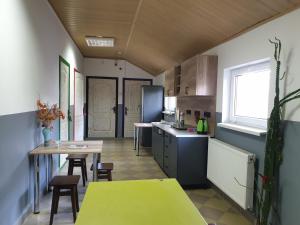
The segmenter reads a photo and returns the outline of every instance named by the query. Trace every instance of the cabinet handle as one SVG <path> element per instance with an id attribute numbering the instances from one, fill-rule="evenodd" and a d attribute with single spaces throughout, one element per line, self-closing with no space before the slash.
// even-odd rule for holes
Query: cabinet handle
<path id="1" fill-rule="evenodd" d="M 166 148 L 168 148 L 168 145 L 165 145 Z"/>
<path id="2" fill-rule="evenodd" d="M 165 166 L 166 169 L 168 169 L 168 166 Z"/>
<path id="3" fill-rule="evenodd" d="M 189 86 L 185 87 L 185 94 L 188 95 L 188 93 L 189 87 L 187 87 Z"/>
<path id="4" fill-rule="evenodd" d="M 170 90 L 167 90 L 167 95 L 170 96 Z"/>
<path id="5" fill-rule="evenodd" d="M 165 158 L 168 158 L 168 155 L 165 155 Z"/>

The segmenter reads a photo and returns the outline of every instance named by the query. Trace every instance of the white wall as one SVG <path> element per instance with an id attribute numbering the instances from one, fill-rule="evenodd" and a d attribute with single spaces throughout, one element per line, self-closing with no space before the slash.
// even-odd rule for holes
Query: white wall
<path id="1" fill-rule="evenodd" d="M 93 76 L 114 77 L 118 77 L 119 79 L 118 102 L 118 104 L 122 104 L 122 79 L 125 78 L 137 78 L 154 79 L 154 76 L 153 76 L 140 68 L 124 60 L 101 59 L 91 58 L 85 58 L 84 61 L 84 70 L 83 74 L 86 76 Z"/>
<path id="2" fill-rule="evenodd" d="M 218 73 L 217 106 L 217 112 L 222 112 L 222 107 L 223 77 L 224 69 L 234 66 L 265 58 L 270 58 L 273 60 L 274 47 L 268 41 L 268 39 L 276 37 L 280 38 L 283 44 L 282 59 L 283 64 L 282 73 L 288 65 L 288 76 L 286 82 L 286 87 L 288 92 L 295 89 L 300 88 L 300 68 L 299 64 L 300 60 L 300 29 L 299 25 L 300 17 L 300 8 L 290 13 L 265 24 L 253 30 L 227 42 L 209 50 L 203 54 L 214 54 L 218 55 Z M 300 121 L 300 112 L 299 108 L 300 104 L 300 100 L 288 104 L 285 119 L 295 121 Z M 269 107 L 271 110 L 274 95 L 275 75 L 275 63 L 273 66 L 272 77 L 270 91 L 270 103 Z"/>
<path id="3" fill-rule="evenodd" d="M 72 79 L 74 66 L 81 71 L 83 58 L 81 54 L 63 27 L 47 0 L 8 0 L 10 1 L 0 0 L 0 26 L 3 31 L 0 36 L 0 47 L 1 51 L 0 60 L 0 66 L 1 70 L 0 79 L 0 115 L 12 114 L 36 110 L 36 100 L 40 97 L 41 99 L 50 103 L 58 103 L 59 93 L 59 55 L 65 58 L 71 65 L 70 72 Z"/>
<path id="4" fill-rule="evenodd" d="M 154 78 L 153 83 L 155 85 L 159 85 L 164 86 L 165 82 L 165 72 L 162 73 L 158 75 Z"/>

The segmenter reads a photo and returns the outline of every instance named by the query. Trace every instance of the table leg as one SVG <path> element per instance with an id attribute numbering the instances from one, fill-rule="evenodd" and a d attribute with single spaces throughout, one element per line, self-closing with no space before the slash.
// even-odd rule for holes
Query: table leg
<path id="1" fill-rule="evenodd" d="M 51 180 L 53 177 L 53 169 L 54 171 L 53 162 L 53 155 L 51 154 L 49 155 L 50 165 L 50 172 L 49 179 Z M 49 191 L 52 191 L 52 187 L 48 187 Z"/>
<path id="2" fill-rule="evenodd" d="M 99 163 L 100 161 L 100 153 L 98 158 L 98 155 L 97 153 L 93 153 L 93 181 L 97 181 L 97 175 L 98 159 L 99 159 Z"/>
<path id="3" fill-rule="evenodd" d="M 39 209 L 39 197 L 40 199 L 39 192 L 39 182 L 40 184 L 39 177 L 39 155 L 34 155 L 34 213 L 37 214 L 40 212 Z"/>
<path id="4" fill-rule="evenodd" d="M 50 156 L 49 154 L 50 160 L 50 174 L 49 178 L 52 179 L 53 175 L 53 168 L 54 170 L 53 163 L 53 158 L 52 153 Z"/>
<path id="5" fill-rule="evenodd" d="M 136 138 L 137 136 L 136 146 L 137 144 L 137 156 L 139 156 L 139 127 L 137 127 Z"/>
<path id="6" fill-rule="evenodd" d="M 136 127 L 134 125 L 134 138 L 133 136 L 134 144 L 134 150 L 136 150 Z"/>
<path id="7" fill-rule="evenodd" d="M 49 192 L 49 157 L 48 156 L 50 155 L 45 154 L 47 155 L 44 155 L 45 160 L 46 162 L 45 161 L 46 165 L 46 191 Z"/>

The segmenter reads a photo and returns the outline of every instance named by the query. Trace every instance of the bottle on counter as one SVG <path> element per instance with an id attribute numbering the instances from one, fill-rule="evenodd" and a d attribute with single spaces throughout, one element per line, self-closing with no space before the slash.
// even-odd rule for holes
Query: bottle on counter
<path id="1" fill-rule="evenodd" d="M 206 118 L 202 118 L 198 121 L 197 128 L 197 133 L 200 134 L 207 134 L 208 132 L 208 122 Z"/>

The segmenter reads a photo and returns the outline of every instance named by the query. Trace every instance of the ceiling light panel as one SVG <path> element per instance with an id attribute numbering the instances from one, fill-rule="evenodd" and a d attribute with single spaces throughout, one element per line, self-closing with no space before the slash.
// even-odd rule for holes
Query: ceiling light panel
<path id="1" fill-rule="evenodd" d="M 108 37 L 86 37 L 86 42 L 89 47 L 114 47 L 114 38 Z"/>

